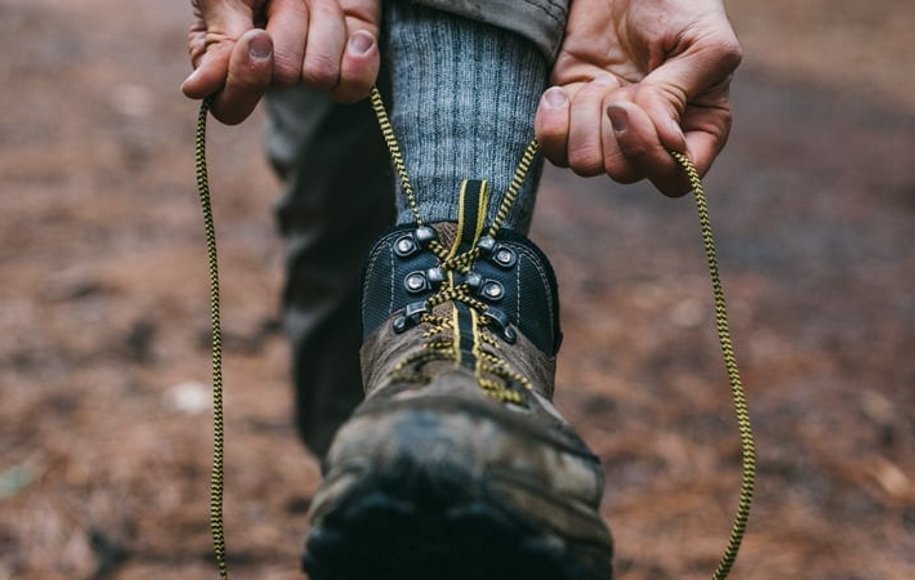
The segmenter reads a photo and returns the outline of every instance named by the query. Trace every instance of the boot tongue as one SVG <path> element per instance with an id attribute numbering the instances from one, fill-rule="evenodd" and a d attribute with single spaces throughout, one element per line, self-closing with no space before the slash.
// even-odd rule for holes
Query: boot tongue
<path id="1" fill-rule="evenodd" d="M 484 231 L 489 191 L 487 181 L 464 180 L 459 191 L 458 208 L 458 220 L 450 240 L 446 241 L 442 232 L 440 242 L 448 250 L 445 259 L 447 261 L 472 250 L 476 245 Z M 450 316 L 454 333 L 453 340 L 454 359 L 456 363 L 474 372 L 479 379 L 480 369 L 480 361 L 477 356 L 481 349 L 480 338 L 480 313 L 474 311 L 465 303 L 459 300 L 450 301 L 453 309 Z M 449 287 L 458 284 L 456 272 L 449 270 L 446 274 Z"/>
<path id="2" fill-rule="evenodd" d="M 443 237 L 440 243 L 449 248 L 448 258 L 468 251 L 474 247 L 482 235 L 484 230 L 489 198 L 489 191 L 488 182 L 484 180 L 464 180 L 459 191 L 458 210 L 458 220 L 453 233 L 448 240 L 444 239 L 444 232 L 439 232 Z"/>

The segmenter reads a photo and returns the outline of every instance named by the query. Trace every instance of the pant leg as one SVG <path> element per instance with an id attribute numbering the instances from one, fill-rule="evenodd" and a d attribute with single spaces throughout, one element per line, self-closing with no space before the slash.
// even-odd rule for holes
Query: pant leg
<path id="1" fill-rule="evenodd" d="M 363 260 L 372 241 L 394 221 L 393 184 L 388 155 L 367 100 L 352 106 L 335 105 L 328 96 L 300 88 L 273 91 L 268 97 L 269 117 L 266 141 L 269 158 L 285 185 L 276 209 L 279 228 L 286 244 L 286 279 L 283 297 L 285 327 L 291 341 L 297 427 L 304 442 L 319 458 L 325 453 L 337 428 L 363 398 L 358 352 L 361 344 L 361 329 L 358 287 Z"/>
<path id="2" fill-rule="evenodd" d="M 362 261 L 373 239 L 394 220 L 392 179 L 388 156 L 367 101 L 354 106 L 334 105 L 326 95 L 295 88 L 272 91 L 267 100 L 270 116 L 267 134 L 268 157 L 284 182 L 283 193 L 277 205 L 277 220 L 286 244 L 286 283 L 283 296 L 285 326 L 291 341 L 297 427 L 305 444 L 320 457 L 324 454 L 336 430 L 362 398 L 358 353 L 361 342 L 358 284 Z M 550 61 L 554 58 L 562 38 L 569 0 L 490 0 L 484 3 L 466 0 L 416 0 L 424 4 L 516 32 L 534 42 Z"/>
<path id="3" fill-rule="evenodd" d="M 534 43 L 550 63 L 554 61 L 561 45 L 571 0 L 410 0 L 413 2 L 448 12 L 487 24 L 493 25 L 515 33 Z"/>

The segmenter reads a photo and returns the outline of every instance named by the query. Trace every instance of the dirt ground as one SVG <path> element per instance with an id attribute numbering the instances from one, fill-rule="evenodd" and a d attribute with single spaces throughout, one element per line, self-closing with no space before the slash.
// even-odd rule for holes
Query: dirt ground
<path id="1" fill-rule="evenodd" d="M 214 578 L 207 514 L 210 435 L 207 280 L 200 218 L 193 184 L 192 141 L 196 107 L 176 90 L 187 69 L 183 45 L 189 9 L 182 0 L 149 2 L 0 0 L 0 403 L 0 580 Z M 915 203 L 915 40 L 915 4 L 888 0 L 731 0 L 729 8 L 748 55 L 733 89 L 737 119 L 730 146 L 707 179 L 737 346 L 756 426 L 760 464 L 758 498 L 734 579 L 915 579 Z M 560 278 L 566 339 L 560 361 L 558 402 L 606 464 L 605 514 L 618 542 L 618 578 L 632 580 L 709 577 L 727 537 L 739 482 L 739 454 L 726 381 L 713 332 L 710 291 L 690 200 L 667 201 L 644 186 L 620 187 L 551 170 L 545 178 L 533 236 L 551 255 Z M 270 212 L 278 185 L 263 160 L 260 116 L 239 128 L 213 128 L 210 149 L 222 267 L 227 350 L 227 520 L 231 570 L 236 578 L 296 579 L 309 500 L 319 481 L 319 468 L 298 443 L 290 422 L 287 347 L 277 327 L 282 248 Z"/>

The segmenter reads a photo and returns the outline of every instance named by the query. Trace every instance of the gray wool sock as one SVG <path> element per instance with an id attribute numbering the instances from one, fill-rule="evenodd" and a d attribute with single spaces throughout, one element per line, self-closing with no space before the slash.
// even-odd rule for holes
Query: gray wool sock
<path id="1" fill-rule="evenodd" d="M 386 2 L 387 59 L 392 81 L 392 121 L 418 201 L 421 217 L 427 222 L 456 221 L 458 192 L 463 179 L 486 179 L 490 186 L 489 223 L 534 132 L 534 118 L 540 96 L 547 86 L 549 64 L 533 43 L 511 32 L 441 11 L 403 2 Z M 542 163 L 538 157 L 506 221 L 505 226 L 524 233 L 529 229 Z M 398 225 L 414 222 L 398 184 Z"/>

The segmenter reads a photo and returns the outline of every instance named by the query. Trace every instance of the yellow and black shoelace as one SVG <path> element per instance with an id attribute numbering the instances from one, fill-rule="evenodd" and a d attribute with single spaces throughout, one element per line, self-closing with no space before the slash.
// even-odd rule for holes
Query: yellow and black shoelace
<path id="1" fill-rule="evenodd" d="M 697 207 L 699 224 L 713 289 L 716 328 L 732 394 L 741 447 L 742 474 L 738 506 L 728 541 L 712 579 L 721 580 L 727 577 L 735 562 L 745 534 L 755 486 L 756 462 L 755 442 L 745 394 L 732 342 L 724 292 L 720 277 L 716 249 L 707 202 L 699 172 L 686 154 L 670 152 L 688 177 Z M 195 139 L 195 166 L 197 187 L 203 215 L 210 283 L 210 303 L 212 334 L 212 367 L 214 443 L 210 489 L 210 525 L 220 579 L 227 579 L 226 546 L 223 516 L 224 472 L 224 427 L 223 404 L 222 347 L 217 249 L 206 162 L 206 131 L 209 103 L 205 100 L 199 109 Z M 414 191 L 407 172 L 404 160 L 379 91 L 373 87 L 370 98 L 407 202 L 418 226 L 423 225 Z M 525 151 L 489 229 L 489 234 L 494 237 L 502 226 L 539 149 L 537 140 L 533 139 Z M 476 258 L 469 253 L 455 258 L 449 266 L 459 269 Z M 449 297 L 443 295 L 437 298 L 443 300 Z M 429 319 L 435 325 L 441 321 Z"/>

